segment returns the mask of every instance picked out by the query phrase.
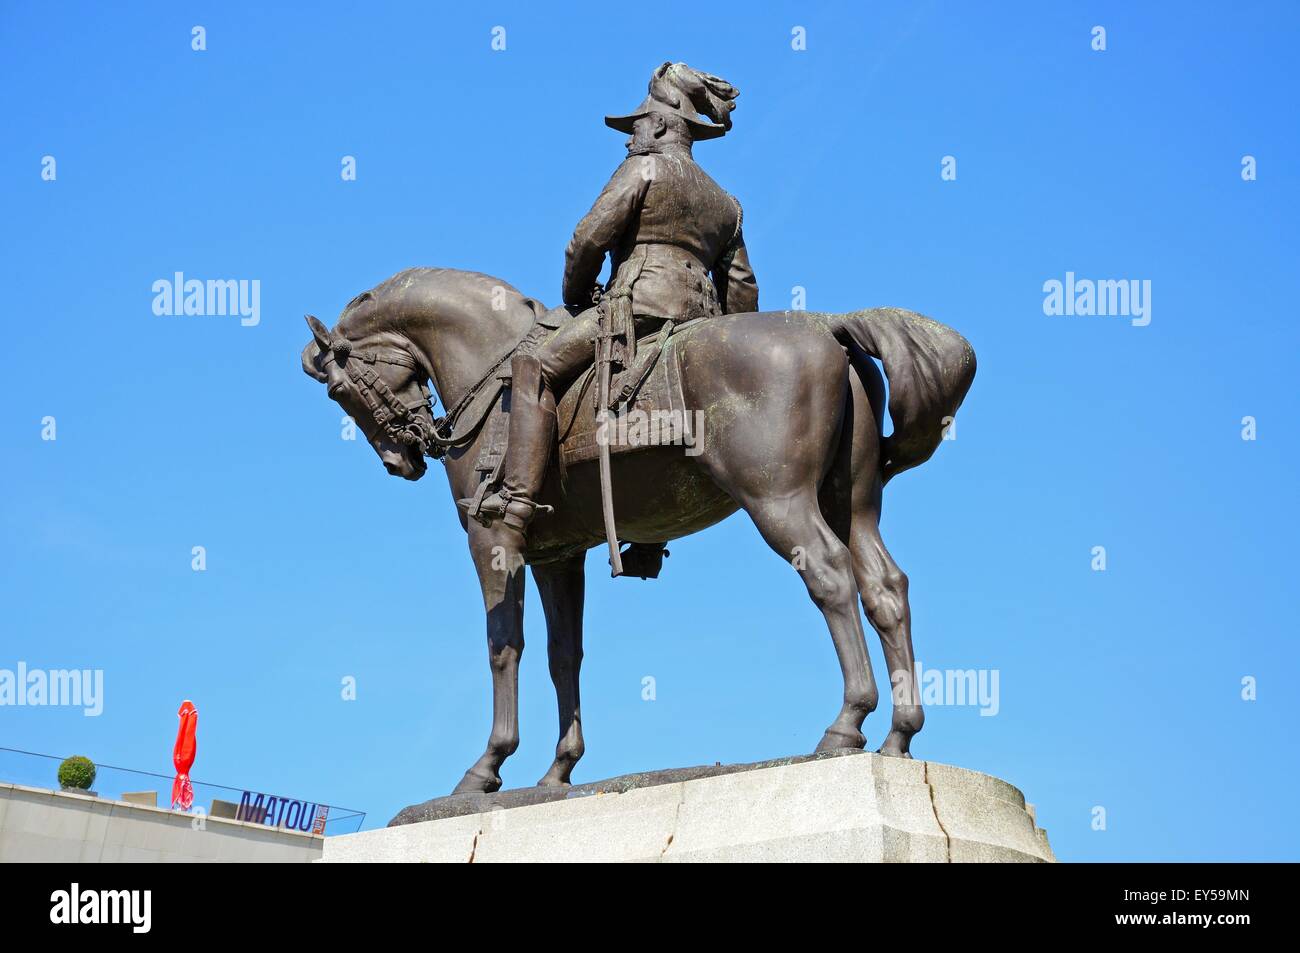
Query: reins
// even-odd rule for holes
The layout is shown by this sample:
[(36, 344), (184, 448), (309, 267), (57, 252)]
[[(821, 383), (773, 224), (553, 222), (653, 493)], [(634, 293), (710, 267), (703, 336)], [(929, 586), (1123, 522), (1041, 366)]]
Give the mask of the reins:
[(475, 400), (488, 382), (496, 376), (498, 393), (504, 387), (506, 378), (495, 374), (515, 353), (517, 345), (495, 361), (458, 402), (441, 417), (435, 418), (432, 436), (432, 449), (424, 454), (435, 459), (442, 457), (451, 449), (468, 444), (485, 419), (495, 399), (487, 402), (481, 416), (470, 420), (461, 433), (456, 434), (456, 426), (461, 416)]
[[(351, 340), (334, 337), (326, 354), (326, 360), (332, 360), (348, 375), (376, 422), (392, 440), (418, 448), (422, 456), (440, 460), (450, 450), (466, 445), (472, 440), (509, 375), (501, 376), (496, 373), (513, 356), (515, 348), (498, 358), (456, 404), (440, 417), (434, 416), (432, 394), (418, 362), (402, 347), (388, 351), (370, 350), (355, 351)], [(374, 367), (375, 363), (386, 363), (415, 370), (423, 401), (410, 405), (403, 404), (382, 379)], [(479, 415), (462, 423), (461, 418), (495, 376), (498, 387)], [(428, 412), (431, 427), (418, 415), (422, 409)]]

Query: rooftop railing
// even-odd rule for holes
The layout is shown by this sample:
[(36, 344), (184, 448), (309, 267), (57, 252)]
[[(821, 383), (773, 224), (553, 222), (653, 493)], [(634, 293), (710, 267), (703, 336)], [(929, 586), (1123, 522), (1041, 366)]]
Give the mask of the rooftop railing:
[[(324, 803), (311, 798), (225, 785), (191, 779), (195, 803), (188, 813), (243, 820), (275, 827), (334, 835), (358, 832), (365, 818), (365, 812)], [(169, 809), (174, 776), (96, 763), (96, 776), (90, 792), (102, 798)], [(0, 782), (59, 790), (58, 769), (64, 758), (45, 754), (0, 746)], [(271, 797), (279, 807), (271, 807)], [(299, 806), (295, 812), (292, 805), (296, 802)]]

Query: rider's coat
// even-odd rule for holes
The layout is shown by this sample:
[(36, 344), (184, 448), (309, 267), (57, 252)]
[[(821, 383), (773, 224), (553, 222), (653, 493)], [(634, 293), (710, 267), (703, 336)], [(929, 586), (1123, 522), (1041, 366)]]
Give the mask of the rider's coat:
[(620, 285), (631, 288), (633, 312), (639, 316), (684, 321), (695, 317), (757, 311), (758, 290), (741, 233), (742, 213), (738, 202), (718, 185), (681, 147), (658, 152), (630, 155), (616, 171), (588, 213), (577, 226), (567, 250), (562, 293), (567, 306), (589, 304), (606, 254), (612, 255), (611, 277), (606, 289)]

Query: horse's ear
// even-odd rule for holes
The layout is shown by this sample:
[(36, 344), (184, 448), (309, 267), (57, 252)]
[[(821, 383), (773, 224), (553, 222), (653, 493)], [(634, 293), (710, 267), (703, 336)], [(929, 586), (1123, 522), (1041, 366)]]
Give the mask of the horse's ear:
[(302, 353), (302, 365), (305, 373), (323, 383), (327, 382), (328, 378), (320, 368), (317, 361), (319, 356), (329, 352), (331, 336), (327, 328), (315, 316), (308, 314), (305, 319), (313, 335), (313, 341), (308, 343)]
[(317, 362), (319, 355), (322, 353), (317, 342), (313, 340), (304, 347), (301, 358), (303, 370), (307, 374), (322, 383), (328, 383), (328, 376), (321, 370)]
[(332, 337), (328, 329), (322, 322), (313, 315), (308, 314), (304, 317), (312, 333), (314, 338), (321, 349), (322, 353), (330, 349)]

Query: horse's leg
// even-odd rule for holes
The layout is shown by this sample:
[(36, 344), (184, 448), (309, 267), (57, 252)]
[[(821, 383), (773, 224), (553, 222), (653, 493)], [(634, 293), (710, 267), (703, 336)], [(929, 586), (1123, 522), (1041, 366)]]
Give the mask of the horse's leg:
[(864, 609), (881, 640), (892, 688), (893, 707), (891, 729), (879, 752), (884, 755), (910, 758), (910, 740), (924, 725), (924, 715), (916, 682), (907, 576), (899, 569), (880, 537), (877, 523), (879, 498), (877, 493), (875, 510), (855, 512), (851, 546), (854, 568)]
[(890, 731), (879, 751), (885, 755), (910, 758), (909, 743), (925, 722), (916, 683), (907, 578), (892, 559), (878, 531), (883, 489), (880, 465), (880, 448), (885, 392), (880, 373), (872, 362), (856, 363), (850, 378), (850, 392), (841, 445), (823, 490), (823, 504), (838, 535), (847, 542), (852, 553), (854, 574), (865, 612), (881, 640), (892, 690), (892, 718)]
[(502, 786), (499, 770), (505, 759), (517, 749), (519, 742), (518, 713), (518, 667), (524, 645), (523, 634), (524, 583), (523, 538), (521, 534), (499, 523), (489, 528), (471, 520), (469, 524), (469, 544), (482, 590), (487, 620), (487, 640), (493, 687), (493, 723), (486, 750), (457, 786), (453, 793), (494, 792)]
[(842, 672), (844, 687), (842, 708), (815, 749), (864, 748), (863, 721), (878, 704), (878, 690), (872, 672), (858, 606), (851, 552), (826, 523), (820, 510), (816, 490), (812, 486), (792, 497), (758, 497), (739, 500), (769, 545), (781, 556), (791, 561), (802, 578), (813, 601), (825, 616)]
[(582, 642), (583, 609), (585, 590), (585, 553), (566, 560), (533, 566), (532, 573), (540, 594), (547, 622), (549, 668), (556, 692), (559, 717), (559, 739), (553, 764), (539, 782), (539, 787), (568, 785), (573, 768), (584, 752), (580, 707), (579, 674), (583, 655)]
[[(840, 345), (831, 337), (796, 322), (788, 327), (775, 325), (745, 338), (743, 345), (725, 339), (709, 340), (692, 354), (708, 374), (684, 376), (686, 405), (704, 408), (703, 452), (698, 459), (705, 472), (749, 514), (767, 543), (799, 572), (812, 599), (826, 620), (842, 672), (843, 698), (840, 712), (817, 746), (817, 750), (865, 747), (861, 724), (878, 703), (878, 691), (867, 652), (850, 550), (827, 523), (819, 504), (819, 489), (833, 465), (841, 439), (847, 404), (848, 362)], [(779, 372), (762, 379), (755, 368), (771, 364), (774, 354), (779, 361)]]

